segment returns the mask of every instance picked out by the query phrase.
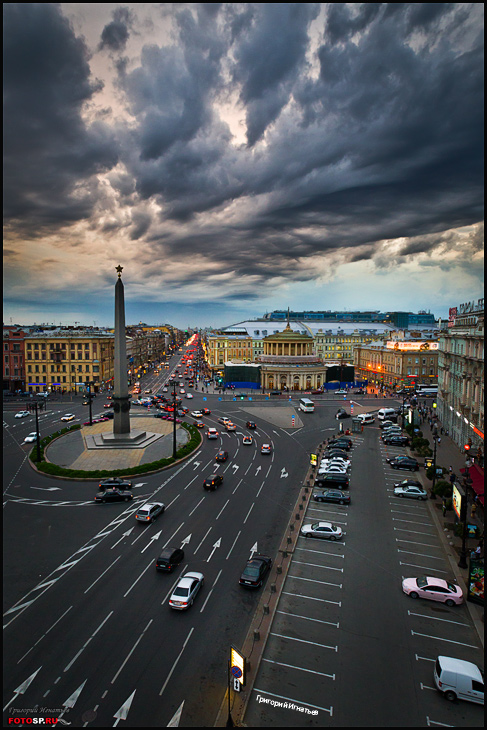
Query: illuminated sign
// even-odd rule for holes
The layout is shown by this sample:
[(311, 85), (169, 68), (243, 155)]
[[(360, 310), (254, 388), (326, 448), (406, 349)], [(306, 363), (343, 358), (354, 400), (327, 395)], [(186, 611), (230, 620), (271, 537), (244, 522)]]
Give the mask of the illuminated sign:
[(310, 457), (310, 463), (312, 466), (316, 466), (317, 464), (317, 455), (315, 454), (311, 454)]
[(246, 677), (245, 670), (245, 666), (246, 662), (245, 658), (235, 647), (231, 646), (230, 661), (230, 671), (235, 681), (236, 679), (243, 687), (245, 684)]
[(460, 520), (461, 518), (461, 511), (462, 493), (458, 486), (459, 485), (454, 484), (452, 497), (453, 507), (455, 513)]
[(433, 350), (438, 350), (438, 342), (414, 341), (416, 342), (396, 341), (388, 341), (386, 344), (386, 348), (398, 351), (410, 351)]

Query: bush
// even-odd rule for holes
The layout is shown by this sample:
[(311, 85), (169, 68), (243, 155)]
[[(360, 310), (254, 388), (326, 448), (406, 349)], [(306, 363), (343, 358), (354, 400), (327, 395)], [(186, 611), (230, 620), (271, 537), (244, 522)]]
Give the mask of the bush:
[(433, 493), (442, 498), (450, 498), (451, 501), (452, 493), (452, 488), (453, 490), (452, 484), (448, 481), (439, 479), (441, 480), (436, 482), (433, 491)]

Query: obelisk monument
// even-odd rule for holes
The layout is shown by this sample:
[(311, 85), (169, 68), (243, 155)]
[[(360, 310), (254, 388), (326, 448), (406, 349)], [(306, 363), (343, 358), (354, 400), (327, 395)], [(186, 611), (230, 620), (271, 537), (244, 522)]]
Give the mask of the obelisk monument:
[(118, 279), (115, 286), (115, 320), (114, 343), (114, 388), (112, 397), (114, 414), (113, 425), (113, 434), (130, 434), (130, 405), (128, 389), (126, 345), (125, 323), (124, 290), (121, 274), (123, 267), (119, 265), (115, 268), (118, 273)]

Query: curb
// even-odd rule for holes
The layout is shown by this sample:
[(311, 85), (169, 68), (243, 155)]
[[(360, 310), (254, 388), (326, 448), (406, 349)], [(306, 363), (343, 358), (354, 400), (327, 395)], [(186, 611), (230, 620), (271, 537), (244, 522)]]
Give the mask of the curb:
[[(294, 554), (295, 547), (299, 533), (302, 520), (308, 507), (313, 489), (311, 482), (314, 472), (313, 468), (309, 467), (304, 480), (305, 484), (300, 490), (291, 515), (286, 533), (282, 538), (278, 552), (281, 557), (280, 563), (275, 561), (268, 577), (266, 585), (254, 614), (247, 634), (240, 651), (246, 657), (247, 681), (245, 689), (240, 692), (234, 692), (231, 698), (232, 708), (231, 714), (234, 726), (245, 726), (243, 721), (260, 665), (284, 584), (286, 580), (290, 564), (289, 558)], [(228, 711), (228, 688), (227, 688), (213, 727), (227, 727)], [(316, 453), (320, 459), (324, 444), (320, 443)], [(256, 654), (252, 654), (257, 647)]]

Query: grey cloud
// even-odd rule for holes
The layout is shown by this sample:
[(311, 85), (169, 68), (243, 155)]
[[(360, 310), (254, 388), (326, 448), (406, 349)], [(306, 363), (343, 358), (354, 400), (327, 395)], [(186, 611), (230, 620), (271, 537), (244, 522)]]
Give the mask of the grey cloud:
[(113, 16), (113, 21), (106, 25), (103, 29), (99, 46), (99, 50), (108, 49), (112, 51), (122, 51), (125, 49), (129, 34), (133, 21), (133, 15), (126, 6), (114, 9)]
[(93, 176), (117, 163), (117, 145), (109, 128), (100, 121), (88, 127), (81, 117), (82, 108), (102, 86), (91, 78), (88, 53), (84, 42), (75, 36), (73, 30), (54, 4), (6, 3), (4, 9), (4, 210), (6, 225), (27, 231), (34, 235), (90, 216), (97, 200), (97, 183)]

